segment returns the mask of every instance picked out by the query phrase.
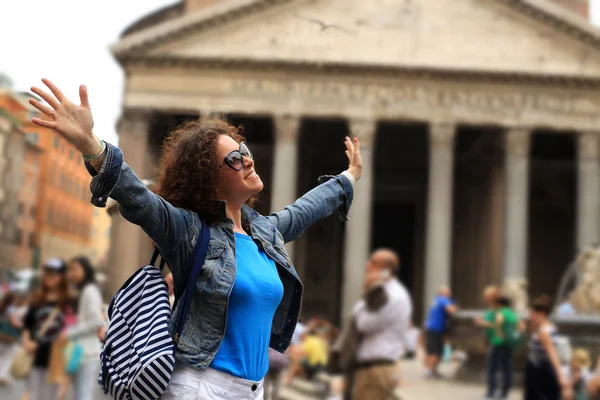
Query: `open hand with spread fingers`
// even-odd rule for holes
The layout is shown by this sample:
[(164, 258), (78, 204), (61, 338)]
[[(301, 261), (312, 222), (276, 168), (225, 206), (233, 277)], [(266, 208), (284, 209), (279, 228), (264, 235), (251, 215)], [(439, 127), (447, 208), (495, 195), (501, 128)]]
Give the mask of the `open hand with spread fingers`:
[(46, 105), (33, 98), (29, 100), (29, 103), (51, 119), (45, 120), (33, 117), (32, 122), (38, 125), (52, 129), (60, 134), (71, 143), (84, 155), (95, 154), (100, 146), (100, 140), (93, 135), (94, 122), (88, 99), (87, 89), (84, 85), (80, 85), (79, 92), (81, 105), (77, 105), (66, 98), (59, 88), (48, 79), (42, 79), (42, 81), (52, 93), (51, 94), (35, 86), (30, 90), (46, 101)]
[(363, 165), (360, 150), (360, 142), (358, 138), (351, 139), (347, 136), (345, 139), (346, 150), (345, 153), (349, 161), (349, 165), (348, 172), (352, 174), (357, 181), (360, 179), (362, 172)]

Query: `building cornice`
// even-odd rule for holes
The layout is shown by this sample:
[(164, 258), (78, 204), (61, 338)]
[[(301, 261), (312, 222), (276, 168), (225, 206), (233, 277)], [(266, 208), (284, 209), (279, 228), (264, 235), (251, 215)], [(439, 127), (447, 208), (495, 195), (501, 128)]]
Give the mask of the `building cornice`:
[(434, 79), (440, 81), (501, 84), (506, 85), (513, 85), (534, 84), (566, 88), (595, 90), (600, 89), (600, 77), (587, 77), (579, 75), (573, 75), (500, 71), (490, 71), (425, 67), (412, 67), (386, 66), (378, 64), (359, 63), (309, 62), (282, 60), (231, 59), (211, 58), (192, 58), (130, 56), (123, 60), (125, 69), (142, 68), (174, 68), (196, 70), (200, 69), (211, 70), (242, 70), (248, 72), (275, 73), (279, 72), (318, 75), (360, 76), (365, 78), (428, 79)]

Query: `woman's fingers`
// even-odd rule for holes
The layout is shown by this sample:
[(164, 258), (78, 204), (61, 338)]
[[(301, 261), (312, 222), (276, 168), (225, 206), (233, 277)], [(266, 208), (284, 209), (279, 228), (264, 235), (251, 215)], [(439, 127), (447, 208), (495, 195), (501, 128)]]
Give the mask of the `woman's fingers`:
[(89, 111), (91, 108), (89, 103), (88, 96), (87, 87), (84, 85), (80, 85), (79, 90), (80, 99), (81, 103), (81, 106), (88, 109)]
[(31, 87), (31, 91), (35, 93), (44, 99), (52, 108), (57, 109), (60, 104), (55, 98), (41, 89), (40, 89), (36, 87)]
[(353, 141), (353, 147), (356, 149), (354, 150), (360, 151), (360, 141), (358, 137), (355, 137)]
[(49, 80), (43, 77), (42, 81), (52, 92), (55, 96), (59, 102), (63, 102), (65, 99), (65, 97), (58, 87), (53, 83)]
[(345, 140), (345, 144), (347, 148), (350, 153), (351, 157), (353, 155), (354, 151), (354, 146), (351, 139), (350, 138), (346, 136)]
[(54, 111), (53, 109), (39, 102), (38, 100), (31, 98), (30, 100), (29, 98), (29, 103), (43, 113), (49, 117), (52, 117), (52, 115)]
[(40, 126), (42, 126), (50, 129), (57, 130), (57, 123), (53, 121), (51, 121), (43, 120), (38, 118), (34, 118), (33, 117), (32, 122)]

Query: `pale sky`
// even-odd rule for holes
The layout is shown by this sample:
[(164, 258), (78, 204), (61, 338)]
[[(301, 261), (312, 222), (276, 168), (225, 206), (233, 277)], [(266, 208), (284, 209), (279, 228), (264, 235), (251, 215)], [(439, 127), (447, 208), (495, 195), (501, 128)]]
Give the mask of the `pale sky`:
[[(123, 85), (123, 75), (120, 67), (109, 52), (109, 47), (129, 24), (149, 12), (173, 3), (178, 0), (101, 0), (97, 1), (83, 0), (19, 0), (4, 4), (2, 8), (3, 13), (0, 25), (0, 38), (2, 38), (0, 72), (9, 76), (14, 82), (16, 90), (28, 90), (31, 85), (42, 85), (40, 78), (46, 77), (54, 81), (70, 99), (78, 101), (78, 86), (83, 83), (87, 85), (95, 120), (95, 133), (100, 137), (113, 143), (118, 143), (114, 125), (120, 113)], [(600, 27), (600, 0), (591, 0), (591, 20)]]

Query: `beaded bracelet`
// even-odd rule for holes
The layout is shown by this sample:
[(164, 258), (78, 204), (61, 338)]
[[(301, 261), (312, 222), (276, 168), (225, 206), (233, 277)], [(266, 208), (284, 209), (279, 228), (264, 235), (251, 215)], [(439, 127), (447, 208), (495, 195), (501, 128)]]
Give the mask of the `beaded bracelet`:
[(106, 148), (106, 143), (103, 141), (101, 141), (101, 147), (99, 151), (95, 154), (87, 156), (86, 156), (82, 154), (84, 161), (89, 162), (93, 161), (99, 158)]

